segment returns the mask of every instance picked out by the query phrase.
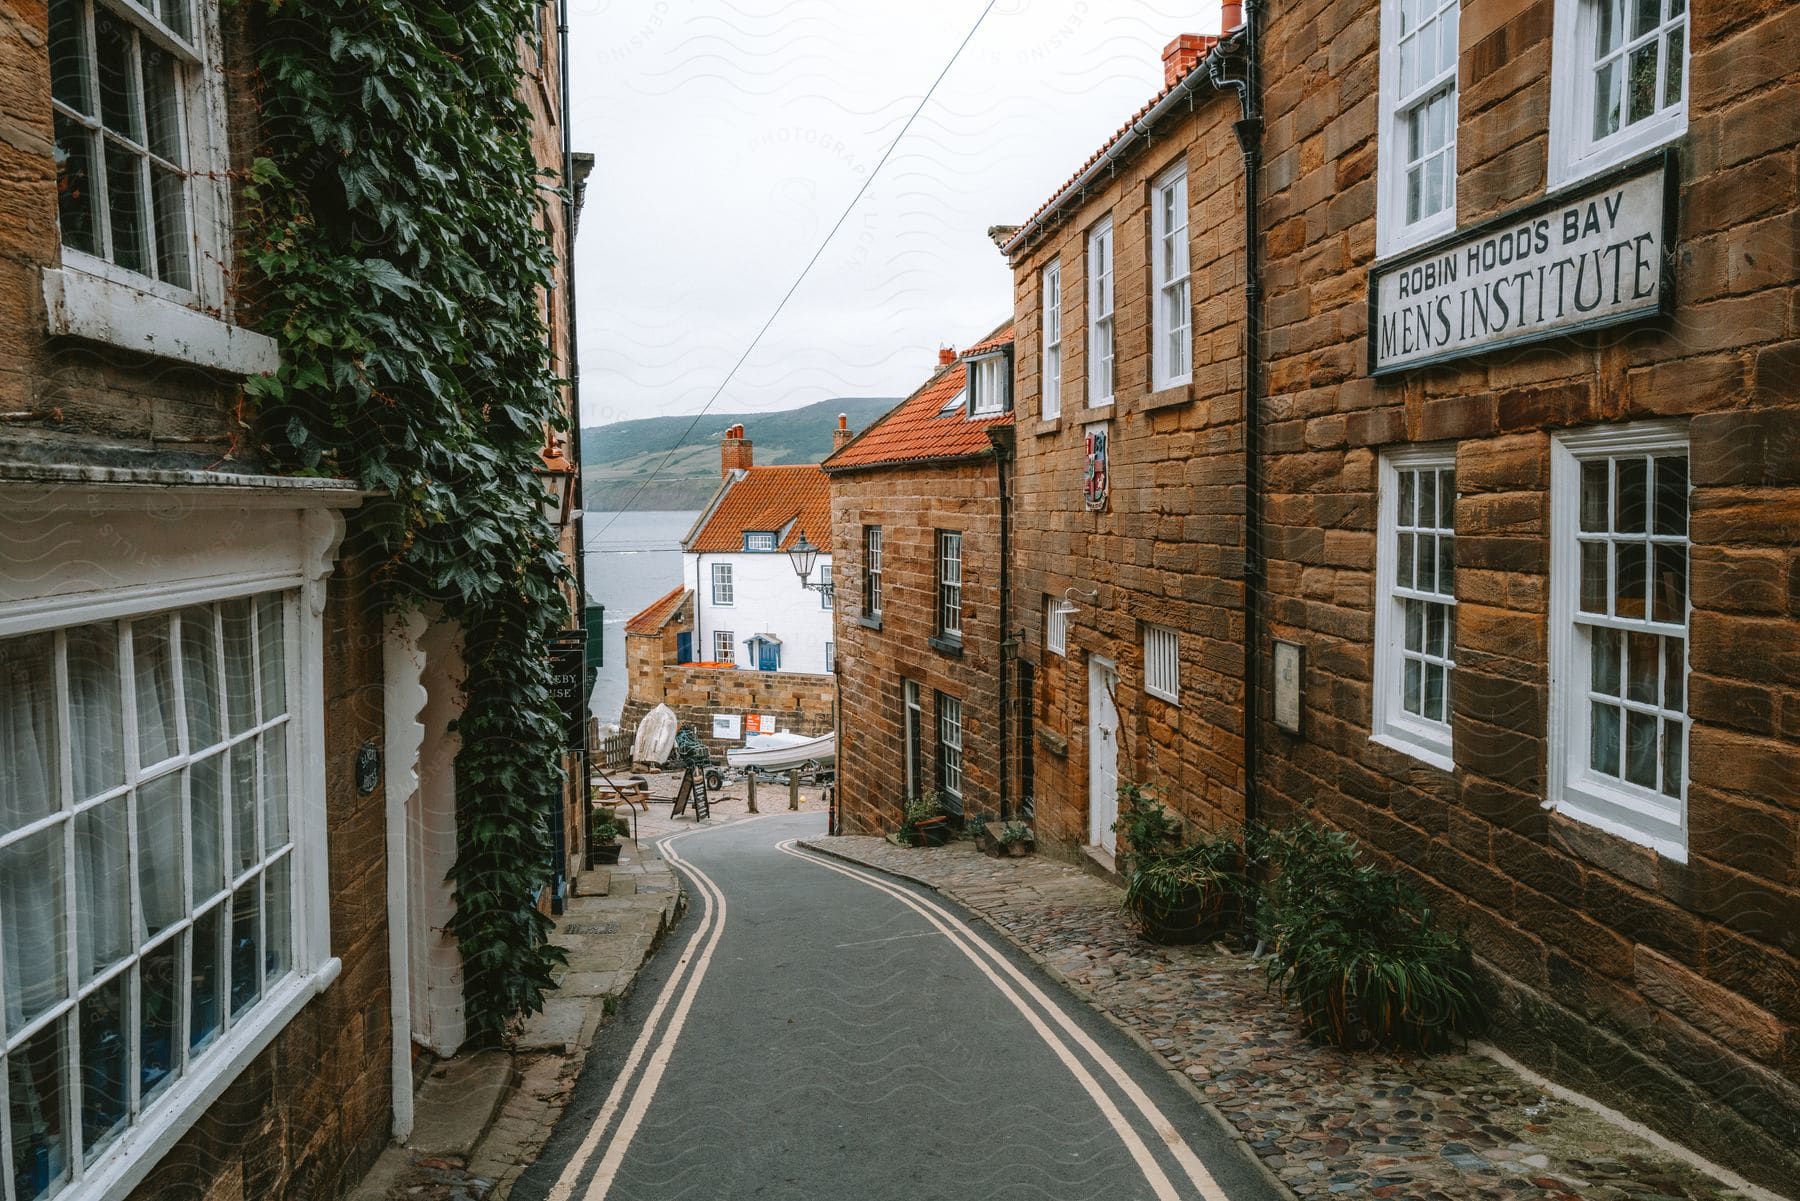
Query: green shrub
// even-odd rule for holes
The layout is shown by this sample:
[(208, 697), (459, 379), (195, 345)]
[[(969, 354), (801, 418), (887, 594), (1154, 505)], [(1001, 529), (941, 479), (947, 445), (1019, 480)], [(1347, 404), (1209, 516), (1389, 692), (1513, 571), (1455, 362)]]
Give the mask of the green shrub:
[(945, 816), (945, 811), (936, 791), (928, 791), (921, 796), (908, 799), (904, 804), (902, 822), (898, 832), (900, 840), (909, 846), (918, 844), (918, 824), (931, 819)]
[(1181, 824), (1154, 795), (1154, 788), (1128, 781), (1121, 783), (1119, 790), (1120, 814), (1113, 824), (1114, 831), (1120, 835), (1126, 857), (1134, 864), (1145, 863), (1172, 853), (1181, 846)]
[(1483, 1018), (1466, 941), (1441, 927), (1419, 891), (1396, 874), (1363, 861), (1360, 848), (1352, 837), (1307, 820), (1281, 830), (1260, 832), (1253, 841), (1254, 854), (1269, 876), (1258, 912), (1258, 932), (1272, 949), (1268, 970), (1270, 982), (1299, 1007), (1309, 1037), (1347, 1048), (1381, 1046), (1430, 1051), (1479, 1031)]

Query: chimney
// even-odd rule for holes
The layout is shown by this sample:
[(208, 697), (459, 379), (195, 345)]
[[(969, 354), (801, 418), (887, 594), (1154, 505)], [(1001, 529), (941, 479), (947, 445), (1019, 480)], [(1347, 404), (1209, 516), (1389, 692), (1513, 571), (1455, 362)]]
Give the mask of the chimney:
[(1223, 0), (1221, 11), (1221, 34), (1228, 33), (1242, 26), (1244, 22), (1242, 0)]
[(721, 448), (721, 478), (728, 478), (734, 470), (749, 470), (753, 465), (753, 445), (745, 436), (745, 430), (743, 424), (735, 424), (727, 430)]
[(956, 362), (958, 356), (956, 350), (952, 347), (940, 347), (938, 353), (938, 366), (946, 367)]
[(847, 414), (839, 413), (837, 426), (833, 433), (833, 452), (837, 451), (849, 443), (854, 435), (848, 426)]
[(1161, 53), (1165, 71), (1165, 89), (1172, 87), (1191, 72), (1217, 40), (1212, 36), (1193, 34), (1183, 34), (1178, 36), (1167, 45)]

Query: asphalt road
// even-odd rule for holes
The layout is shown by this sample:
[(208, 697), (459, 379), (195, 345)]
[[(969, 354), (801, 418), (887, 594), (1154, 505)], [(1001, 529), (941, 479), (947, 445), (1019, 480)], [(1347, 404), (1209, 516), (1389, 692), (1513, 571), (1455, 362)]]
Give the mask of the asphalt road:
[(589, 1057), (571, 1103), (545, 1150), (512, 1192), (521, 1201), (669, 1201), (676, 1198), (952, 1201), (1198, 1198), (1262, 1201), (1280, 1196), (1157, 1062), (958, 908), (925, 890), (784, 845), (824, 830), (821, 814), (769, 817), (677, 835), (664, 851), (685, 877), (691, 905)]

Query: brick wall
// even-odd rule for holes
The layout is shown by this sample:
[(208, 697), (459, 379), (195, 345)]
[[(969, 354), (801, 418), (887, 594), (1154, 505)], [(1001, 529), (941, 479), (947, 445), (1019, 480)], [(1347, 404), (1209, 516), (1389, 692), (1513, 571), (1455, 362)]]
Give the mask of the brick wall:
[[(1157, 131), (1148, 150), (1128, 160), (1051, 231), (1014, 253), (1018, 415), (1013, 626), (1028, 633), (1028, 654), (1037, 666), (1035, 812), (1040, 846), (1066, 855), (1090, 841), (1088, 819), (1088, 660), (1099, 655), (1116, 663), (1122, 730), (1120, 776), (1157, 786), (1167, 802), (1199, 826), (1213, 827), (1242, 819), (1242, 651), (1243, 469), (1241, 433), (1242, 171), (1232, 128), (1237, 102), (1200, 91), (1193, 114), (1171, 119)], [(1152, 388), (1150, 354), (1150, 182), (1180, 159), (1187, 163), (1193, 318), (1193, 382), (1161, 393)], [(1108, 212), (1115, 223), (1116, 391), (1110, 408), (1087, 408), (1087, 232)], [(1040, 373), (1041, 268), (1055, 258), (1062, 268), (1063, 386), (1061, 418), (1043, 421)], [(1168, 625), (1179, 631), (1181, 704), (1173, 705), (1143, 692), (1143, 623)], [(1112, 495), (1105, 511), (1088, 512), (1082, 498), (1085, 426), (1096, 419), (1110, 423)], [(1070, 595), (1076, 604), (1066, 657), (1045, 651), (1043, 604)]]
[[(884, 833), (898, 828), (906, 791), (903, 743), (903, 679), (920, 683), (922, 790), (937, 788), (939, 693), (962, 701), (964, 812), (998, 814), (999, 798), (1000, 511), (995, 463), (983, 461), (831, 473), (835, 557), (837, 665), (841, 691), (839, 806), (844, 832)], [(929, 645), (937, 630), (937, 530), (962, 532), (963, 594), (962, 647), (960, 656)], [(879, 630), (863, 624), (864, 525), (883, 528), (883, 599)]]
[(629, 731), (658, 703), (668, 704), (683, 725), (690, 725), (705, 743), (716, 752), (743, 747), (743, 739), (713, 739), (712, 719), (715, 714), (775, 716), (779, 730), (810, 735), (829, 733), (833, 727), (836, 692), (836, 679), (828, 675), (675, 665), (671, 662), (663, 668), (660, 694), (632, 694), (621, 717), (622, 727)]
[[(1688, 133), (1679, 139), (1680, 219), (1675, 316), (1373, 380), (1365, 374), (1366, 269), (1375, 257), (1377, 5), (1373, 0), (1306, 0), (1274, 8), (1265, 27), (1268, 464), (1270, 634), (1307, 648), (1302, 736), (1266, 729), (1265, 801), (1276, 814), (1309, 803), (1414, 873), (1470, 936), (1500, 990), (1500, 1037), (1527, 1061), (1769, 1184), (1800, 1178), (1800, 873), (1800, 706), (1800, 568), (1794, 563), (1800, 505), (1799, 222), (1800, 129), (1790, 112), (1800, 72), (1800, 9), (1773, 1), (1693, 4)], [(1552, 430), (1650, 417), (1676, 418), (1690, 437), (1692, 567), (1686, 863), (1545, 810), (1549, 708), (1549, 470)], [(1455, 439), (1457, 547), (1453, 773), (1371, 742), (1378, 454), (1388, 447)], [(1470, 0), (1461, 7), (1458, 228), (1538, 198), (1546, 186), (1552, 0)]]

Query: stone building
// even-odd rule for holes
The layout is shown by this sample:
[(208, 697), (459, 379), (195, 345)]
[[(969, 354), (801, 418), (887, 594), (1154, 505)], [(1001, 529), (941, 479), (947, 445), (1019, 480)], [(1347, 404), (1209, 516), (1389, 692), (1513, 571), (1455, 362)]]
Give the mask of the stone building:
[[(406, 1135), (414, 1066), (409, 1014), (460, 1007), (454, 944), (433, 997), (406, 970), (431, 924), (420, 905), (444, 873), (429, 858), (410, 891), (396, 869), (429, 826), (417, 798), (446, 767), (419, 750), (453, 745), (454, 689), (395, 669), (396, 624), (384, 620), (372, 563), (349, 551), (363, 494), (346, 481), (271, 475), (246, 440), (242, 381), (277, 364), (277, 344), (247, 327), (237, 288), (236, 192), (260, 137), (246, 82), (254, 56), (244, 9), (205, 0), (140, 5), (54, 0), (0, 10), (0, 502), (7, 516), (0, 557), (0, 1181), (2, 1198), (328, 1198), (342, 1195), (392, 1135)], [(545, 36), (527, 66), (542, 82), (545, 162), (563, 166), (556, 4), (544, 5)], [(549, 301), (564, 363), (570, 362), (565, 285)], [(419, 625), (406, 645), (438, 636)], [(405, 753), (392, 740), (420, 730)]]
[(1799, 182), (1800, 8), (1777, 2), (1305, 0), (1261, 8), (1263, 248), (1267, 621), (1258, 638), (1299, 647), (1297, 724), (1265, 708), (1257, 781), (1268, 814), (1310, 804), (1412, 870), (1469, 934), (1501, 996), (1499, 1034), (1522, 1059), (1770, 1185), (1800, 1179), (1800, 706), (1800, 588), (1795, 510), (1800, 494)]
[(1012, 623), (1025, 633), (1035, 670), (1033, 800), (1040, 845), (1111, 863), (1119, 781), (1151, 784), (1181, 811), (1209, 826), (1242, 820), (1243, 474), (1241, 411), (1243, 316), (1241, 159), (1232, 131), (1238, 101), (1214, 87), (1204, 56), (1216, 39), (1185, 36), (1164, 50), (1165, 87), (1022, 227), (1001, 235), (1015, 275), (1018, 410)]
[(837, 589), (839, 823), (844, 832), (885, 833), (899, 826), (905, 800), (935, 791), (951, 813), (999, 815), (1006, 805), (1006, 771), (1013, 761), (1002, 733), (1010, 723), (1002, 699), (1011, 693), (1004, 598), (1008, 555), (1003, 526), (1012, 426), (1012, 332), (1010, 323), (959, 356), (943, 350), (937, 370), (923, 386), (823, 463), (831, 482), (832, 519), (841, 568)]
[[(1010, 241), (1021, 353), (1017, 622), (1040, 629), (1058, 593), (1080, 610), (1063, 618), (1072, 663), (1040, 668), (1038, 798), (1043, 842), (1100, 843), (1090, 734), (1106, 690), (1081, 685), (1117, 665), (1123, 763), (1201, 826), (1245, 816), (1280, 823), (1307, 806), (1413, 876), (1469, 936), (1495, 999), (1496, 1038), (1523, 1060), (1768, 1185), (1799, 1179), (1800, 973), (1800, 730), (1792, 719), (1800, 636), (1794, 505), (1800, 482), (1800, 360), (1796, 93), (1800, 14), (1792, 5), (1572, 0), (1306, 0), (1262, 7), (1139, 117)], [(1108, 509), (1078, 506), (1069, 414), (1110, 422)], [(1177, 635), (1180, 713), (1148, 688), (1144, 630), (1162, 612)], [(1160, 334), (1192, 321), (1193, 383), (1156, 411)], [(1169, 248), (1167, 170), (1186, 163), (1187, 260), (1173, 267), (1134, 247)], [(1115, 346), (1113, 405), (1088, 406), (1096, 330)], [(1041, 363), (1059, 360), (1062, 416), (1045, 418)], [(1116, 303), (1088, 264), (1110, 262), (1106, 216), (1117, 236)], [(1062, 775), (1042, 750), (1068, 742)], [(1241, 203), (1255, 193), (1249, 243)]]

